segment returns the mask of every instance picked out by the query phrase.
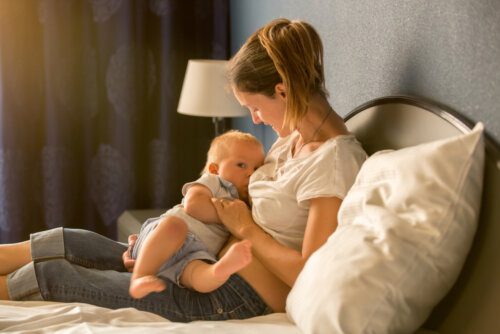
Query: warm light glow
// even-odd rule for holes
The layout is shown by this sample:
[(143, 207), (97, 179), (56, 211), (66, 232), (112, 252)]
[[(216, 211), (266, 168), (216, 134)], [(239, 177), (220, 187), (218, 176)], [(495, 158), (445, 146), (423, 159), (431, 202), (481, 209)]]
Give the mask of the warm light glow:
[(245, 108), (241, 107), (236, 99), (228, 87), (225, 75), (225, 70), (227, 61), (221, 60), (189, 60), (180, 97), (178, 108), (178, 112), (182, 114), (197, 116), (216, 117), (229, 117), (248, 116), (249, 112)]

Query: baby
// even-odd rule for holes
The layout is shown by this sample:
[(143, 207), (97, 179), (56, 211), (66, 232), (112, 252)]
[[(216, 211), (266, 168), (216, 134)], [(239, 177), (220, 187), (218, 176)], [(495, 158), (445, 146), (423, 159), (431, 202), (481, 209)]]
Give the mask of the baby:
[(228, 238), (229, 233), (221, 223), (211, 201), (212, 197), (222, 198), (230, 200), (239, 199), (249, 203), (248, 186), (250, 176), (264, 162), (264, 151), (261, 143), (253, 135), (232, 130), (217, 137), (212, 141), (207, 156), (207, 161), (201, 177), (195, 181), (184, 185), (182, 191), (184, 197), (181, 204), (177, 205), (159, 217), (148, 219), (143, 225), (136, 242), (130, 252), (131, 258), (137, 259), (134, 267), (129, 290), (130, 295), (135, 298), (141, 298), (152, 292), (158, 292), (166, 289), (165, 280), (205, 293), (217, 289), (233, 274), (247, 265), (252, 259), (250, 242), (245, 240), (235, 243), (218, 262), (216, 256)]

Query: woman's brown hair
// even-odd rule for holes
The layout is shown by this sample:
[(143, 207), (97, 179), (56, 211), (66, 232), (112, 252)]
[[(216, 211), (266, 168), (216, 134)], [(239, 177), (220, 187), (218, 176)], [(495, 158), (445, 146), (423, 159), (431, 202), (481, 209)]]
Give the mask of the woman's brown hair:
[(228, 73), (228, 82), (239, 91), (250, 93), (259, 93), (271, 97), (275, 95), (275, 88), (278, 83), (282, 83), (286, 87), (287, 102), (284, 125), (288, 125), (291, 130), (295, 129), (297, 124), (304, 116), (307, 111), (309, 100), (314, 94), (321, 94), (325, 99), (328, 95), (325, 85), (323, 61), (323, 48), (321, 40), (315, 29), (309, 23), (281, 18), (272, 21), (262, 28), (256, 31), (245, 43), (229, 62)]

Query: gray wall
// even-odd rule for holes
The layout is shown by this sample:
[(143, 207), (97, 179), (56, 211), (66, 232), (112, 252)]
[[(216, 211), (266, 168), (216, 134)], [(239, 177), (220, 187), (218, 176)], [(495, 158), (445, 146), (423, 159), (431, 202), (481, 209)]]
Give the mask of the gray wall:
[[(335, 110), (343, 116), (357, 106), (372, 99), (386, 95), (409, 94), (428, 98), (448, 106), (474, 122), (482, 121), (485, 125), (487, 133), (499, 144), (500, 137), (500, 0), (377, 0), (231, 0), (231, 49), (233, 54), (255, 30), (274, 18), (281, 17), (306, 20), (317, 28), (324, 42), (327, 86), (330, 92), (330, 101)], [(233, 121), (235, 127), (258, 134), (268, 148), (275, 138), (272, 130), (253, 126), (248, 118)]]

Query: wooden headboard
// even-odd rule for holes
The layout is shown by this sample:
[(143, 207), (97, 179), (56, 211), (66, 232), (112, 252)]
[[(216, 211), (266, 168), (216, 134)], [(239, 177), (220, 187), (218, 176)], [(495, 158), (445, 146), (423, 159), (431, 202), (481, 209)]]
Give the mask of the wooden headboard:
[[(478, 227), (472, 248), (458, 280), (450, 292), (433, 311), (423, 328), (444, 334), (469, 333), (473, 334), (484, 333), (500, 333), (500, 317), (497, 312), (500, 308), (500, 262), (498, 258), (500, 251), (500, 152), (497, 145), (486, 136), (485, 140), (486, 152), (484, 181), (481, 210)], [(437, 103), (422, 98), (407, 96), (390, 96), (373, 100), (358, 107), (345, 117), (347, 128), (355, 134), (369, 155), (381, 149), (397, 149), (469, 132), (473, 125), (457, 113)], [(369, 128), (363, 125), (370, 124)]]

